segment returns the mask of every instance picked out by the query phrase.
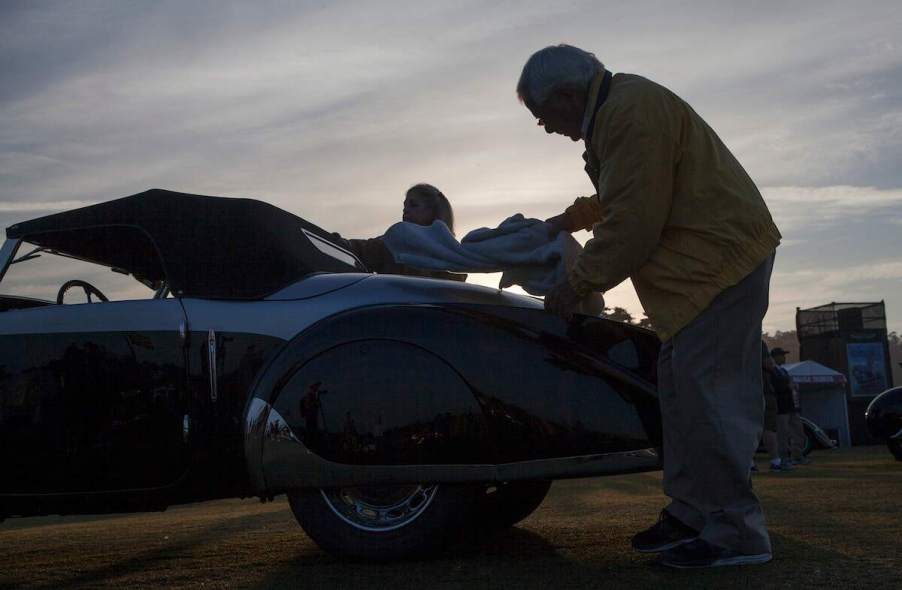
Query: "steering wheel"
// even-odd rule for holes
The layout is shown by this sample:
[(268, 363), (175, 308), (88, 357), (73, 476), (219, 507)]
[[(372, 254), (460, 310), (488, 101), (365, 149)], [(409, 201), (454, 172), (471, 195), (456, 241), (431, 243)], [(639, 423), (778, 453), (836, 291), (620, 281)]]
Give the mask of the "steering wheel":
[(93, 303), (92, 295), (96, 295), (99, 300), (106, 303), (108, 299), (98, 288), (85, 281), (76, 279), (65, 282), (60, 288), (57, 295), (56, 304), (62, 304), (66, 292), (73, 287), (81, 287), (84, 291), (89, 303)]

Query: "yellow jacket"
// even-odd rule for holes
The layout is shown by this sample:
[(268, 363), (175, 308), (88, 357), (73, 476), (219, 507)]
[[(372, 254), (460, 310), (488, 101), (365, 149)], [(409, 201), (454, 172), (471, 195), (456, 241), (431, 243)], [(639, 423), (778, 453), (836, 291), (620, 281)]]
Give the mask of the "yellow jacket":
[[(579, 294), (610, 289), (629, 277), (662, 342), (668, 340), (704, 310), (719, 293), (743, 279), (774, 251), (782, 238), (755, 184), (717, 135), (691, 107), (667, 89), (638, 75), (616, 74), (611, 81), (607, 98), (599, 105), (586, 139), (586, 168), (598, 194), (580, 198), (566, 211), (572, 229), (593, 229), (593, 235), (569, 274), (570, 283)], [(597, 105), (601, 76), (590, 87), (589, 104)]]

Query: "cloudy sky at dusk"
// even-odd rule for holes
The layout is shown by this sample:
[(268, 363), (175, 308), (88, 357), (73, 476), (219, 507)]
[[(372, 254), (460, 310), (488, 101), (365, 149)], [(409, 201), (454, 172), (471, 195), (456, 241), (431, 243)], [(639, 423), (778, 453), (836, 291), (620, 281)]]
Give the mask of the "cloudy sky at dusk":
[[(835, 301), (886, 300), (891, 330), (902, 327), (902, 2), (876, 2), (428, 2), (24, 2), (7, 0), (0, 5), (0, 222), (4, 227), (23, 219), (159, 187), (201, 194), (254, 197), (273, 203), (348, 237), (375, 237), (400, 218), (404, 189), (417, 182), (435, 183), (453, 200), (459, 233), (496, 223), (516, 212), (543, 218), (560, 212), (575, 197), (593, 191), (582, 169), (581, 146), (559, 136), (547, 136), (518, 102), (514, 90), (522, 64), (533, 50), (564, 41), (594, 52), (612, 70), (641, 74), (665, 85), (687, 100), (716, 130), (758, 184), (786, 240), (778, 251), (766, 330), (794, 328), (794, 309)], [(606, 295), (608, 305), (621, 305), (641, 317), (641, 308), (628, 281)], [(482, 275), (474, 281), (496, 285), (498, 276)]]

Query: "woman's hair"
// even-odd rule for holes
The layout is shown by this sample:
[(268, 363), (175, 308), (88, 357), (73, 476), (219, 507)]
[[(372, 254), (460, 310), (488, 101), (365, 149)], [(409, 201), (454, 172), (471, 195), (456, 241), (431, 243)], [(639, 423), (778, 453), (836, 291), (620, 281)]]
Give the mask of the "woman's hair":
[(432, 207), (434, 218), (443, 221), (454, 234), (454, 217), (453, 210), (448, 200), (445, 196), (439, 189), (432, 185), (424, 183), (414, 185), (405, 193), (409, 196), (415, 196), (421, 199), (427, 207)]

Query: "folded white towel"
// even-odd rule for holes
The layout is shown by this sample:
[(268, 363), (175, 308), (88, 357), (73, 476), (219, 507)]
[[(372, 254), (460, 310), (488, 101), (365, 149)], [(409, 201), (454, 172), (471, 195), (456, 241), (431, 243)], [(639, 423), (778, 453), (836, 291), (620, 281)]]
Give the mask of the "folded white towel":
[(499, 288), (517, 284), (532, 295), (544, 295), (566, 277), (568, 262), (573, 260), (582, 248), (568, 232), (562, 232), (553, 238), (548, 235), (548, 225), (541, 220), (524, 218), (523, 214), (517, 214), (503, 221), (497, 228), (481, 228), (468, 233), (459, 243), (442, 220), (437, 220), (430, 226), (421, 226), (407, 222), (399, 222), (390, 227), (383, 237), (384, 243), (398, 263), (422, 269), (456, 272), (503, 272)]

